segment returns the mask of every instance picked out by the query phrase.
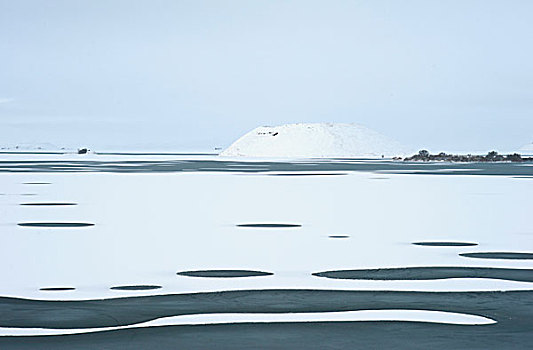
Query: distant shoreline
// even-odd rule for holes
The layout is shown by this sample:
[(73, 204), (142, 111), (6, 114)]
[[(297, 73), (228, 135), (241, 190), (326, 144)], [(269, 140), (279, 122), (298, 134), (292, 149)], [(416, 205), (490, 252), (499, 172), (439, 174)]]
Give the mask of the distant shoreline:
[[(426, 150), (421, 150), (418, 154), (402, 159), (405, 161), (425, 162), (432, 161), (464, 162), (533, 162), (533, 157), (523, 157), (517, 153), (505, 155), (501, 155), (494, 151), (488, 152), (487, 155), (471, 155), (473, 154), (461, 155), (447, 154), (443, 152), (436, 154), (431, 154)], [(395, 157), (394, 160), (403, 160), (399, 157)]]

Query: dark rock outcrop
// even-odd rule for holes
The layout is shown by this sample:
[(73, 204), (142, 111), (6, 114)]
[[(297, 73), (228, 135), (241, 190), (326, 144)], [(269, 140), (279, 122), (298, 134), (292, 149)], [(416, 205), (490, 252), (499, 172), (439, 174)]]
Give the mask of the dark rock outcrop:
[(462, 162), (518, 162), (533, 161), (533, 157), (521, 157), (521, 155), (516, 153), (507, 155), (501, 155), (494, 151), (489, 152), (487, 155), (474, 155), (470, 154), (464, 155), (459, 155), (447, 154), (443, 152), (434, 155), (430, 154), (427, 150), (420, 150), (419, 153), (410, 157), (406, 157), (403, 161), (439, 161)]

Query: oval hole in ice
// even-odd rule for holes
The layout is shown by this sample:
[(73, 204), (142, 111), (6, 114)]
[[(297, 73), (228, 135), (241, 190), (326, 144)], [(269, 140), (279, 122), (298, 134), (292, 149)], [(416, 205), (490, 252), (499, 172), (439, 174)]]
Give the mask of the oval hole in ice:
[(297, 224), (292, 224), (272, 223), (251, 223), (249, 224), (239, 224), (235, 225), (238, 227), (249, 228), (293, 228), (300, 227), (303, 225)]
[(455, 247), (470, 246), (474, 246), (478, 245), (478, 243), (468, 242), (444, 242), (440, 241), (442, 242), (414, 242), (411, 244), (416, 245), (422, 246), (443, 247)]
[(273, 273), (260, 271), (246, 270), (197, 270), (195, 271), (188, 271), (178, 272), (177, 275), (192, 277), (222, 278), (232, 278), (249, 277), (268, 276), (273, 275)]
[(533, 260), (533, 253), (515, 252), (474, 252), (470, 253), (462, 253), (458, 255), (469, 258), (492, 259), (496, 259), (519, 260)]
[(61, 202), (43, 202), (39, 203), (22, 203), (19, 205), (24, 206), (72, 206), (77, 205), (77, 203)]
[(38, 289), (41, 291), (71, 291), (76, 289), (73, 287), (45, 287)]
[(161, 286), (157, 285), (128, 285), (124, 286), (114, 286), (109, 289), (116, 290), (134, 291), (151, 290), (163, 288)]
[(533, 269), (494, 268), (488, 267), (463, 267), (459, 266), (447, 267), (438, 266), (440, 267), (416, 267), (394, 268), (370, 269), (344, 270), (336, 270), (313, 273), (314, 276), (336, 279), (357, 280), (431, 280), (457, 278), (480, 278), (528, 282), (533, 282)]
[(70, 228), (81, 227), (94, 226), (94, 224), (92, 223), (69, 222), (68, 222), (30, 222), (26, 223), (18, 223), (19, 226), (26, 227), (35, 227), (56, 228)]

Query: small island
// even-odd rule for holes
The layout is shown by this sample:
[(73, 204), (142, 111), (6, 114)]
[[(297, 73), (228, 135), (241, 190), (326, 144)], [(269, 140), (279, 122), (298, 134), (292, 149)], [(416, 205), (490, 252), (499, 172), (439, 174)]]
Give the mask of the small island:
[[(418, 154), (403, 159), (403, 161), (421, 161), (425, 162), (434, 161), (463, 162), (526, 162), (533, 161), (533, 157), (523, 157), (517, 153), (505, 155), (501, 155), (494, 151), (488, 152), (488, 155), (471, 155), (473, 154), (461, 155), (447, 154), (443, 152), (436, 154), (431, 154), (426, 150), (420, 150)], [(402, 159), (396, 156), (395, 160), (400, 160)]]

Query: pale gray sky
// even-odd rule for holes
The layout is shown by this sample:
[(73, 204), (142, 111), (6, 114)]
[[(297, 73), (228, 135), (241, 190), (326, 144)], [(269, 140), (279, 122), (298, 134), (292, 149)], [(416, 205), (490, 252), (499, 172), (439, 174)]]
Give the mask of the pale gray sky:
[(70, 0), (58, 1), (0, 0), (0, 145), (19, 143), (50, 143), (62, 146), (88, 145), (95, 149), (159, 149), (178, 150), (205, 149), (227, 145), (240, 135), (257, 126), (296, 122), (353, 122), (360, 123), (414, 147), (424, 147), (434, 150), (513, 150), (533, 140), (533, 1), (448, 0), (282, 1), (199, 1)]

